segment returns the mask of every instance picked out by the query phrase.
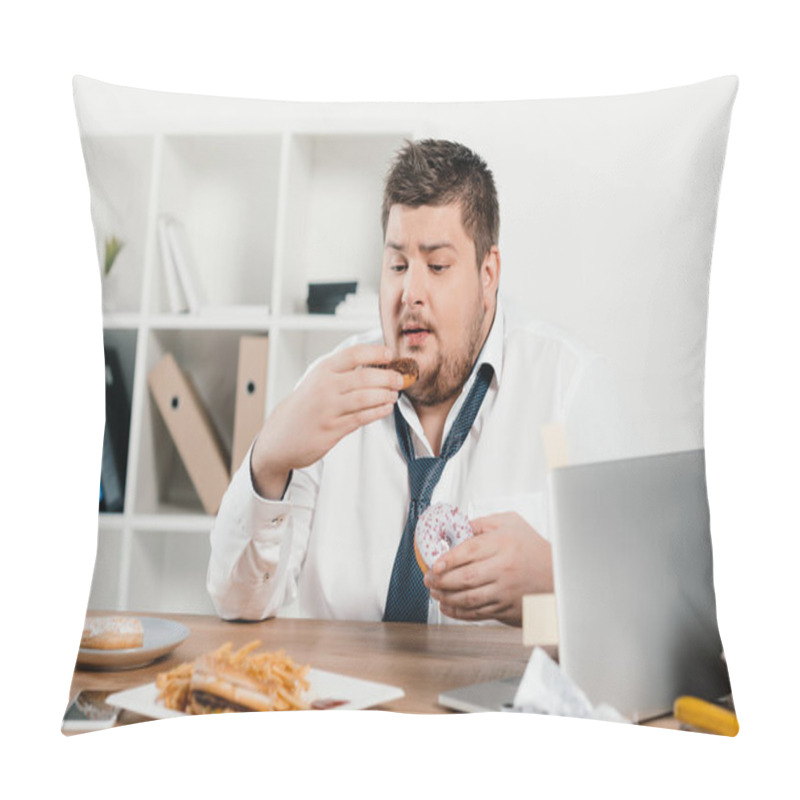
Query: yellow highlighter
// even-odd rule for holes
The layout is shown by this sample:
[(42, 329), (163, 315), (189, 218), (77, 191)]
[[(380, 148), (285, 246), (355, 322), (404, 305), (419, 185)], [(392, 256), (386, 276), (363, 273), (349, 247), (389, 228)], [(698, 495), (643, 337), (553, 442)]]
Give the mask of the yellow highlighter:
[(676, 719), (694, 727), (716, 734), (735, 737), (740, 729), (735, 713), (709, 702), (690, 696), (681, 696), (674, 701), (673, 712)]

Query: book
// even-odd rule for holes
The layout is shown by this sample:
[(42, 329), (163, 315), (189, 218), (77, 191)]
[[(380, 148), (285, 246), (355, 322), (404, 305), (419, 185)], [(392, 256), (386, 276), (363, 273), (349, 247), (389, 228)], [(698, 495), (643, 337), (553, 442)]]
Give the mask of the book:
[(195, 313), (206, 303), (202, 292), (197, 267), (184, 226), (180, 221), (172, 217), (167, 217), (165, 224), (165, 232), (171, 258), (187, 306), (189, 311)]
[(189, 307), (178, 277), (177, 268), (173, 257), (168, 230), (172, 221), (168, 215), (163, 214), (159, 216), (157, 226), (159, 251), (166, 285), (169, 310), (173, 313), (182, 313), (188, 311)]

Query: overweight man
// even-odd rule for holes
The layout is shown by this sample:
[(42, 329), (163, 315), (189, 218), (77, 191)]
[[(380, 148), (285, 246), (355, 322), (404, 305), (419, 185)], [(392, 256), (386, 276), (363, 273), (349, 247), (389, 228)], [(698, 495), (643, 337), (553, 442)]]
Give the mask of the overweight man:
[[(379, 294), (381, 332), (357, 335), (311, 367), (297, 386), (270, 414), (224, 496), (212, 533), (208, 588), (219, 615), (227, 619), (261, 619), (278, 614), (333, 619), (435, 622), (496, 620), (520, 626), (523, 595), (554, 590), (544, 496), (547, 469), (541, 431), (555, 422), (563, 426), (571, 461), (605, 460), (617, 451), (619, 430), (607, 374), (599, 360), (556, 329), (536, 322), (510, 326), (497, 299), (501, 269), (498, 201), (493, 175), (480, 157), (459, 143), (437, 140), (410, 142), (396, 155), (386, 179), (382, 210), (384, 241)], [(475, 536), (441, 556), (423, 578), (413, 554), (413, 525), (429, 503), (454, 504), (468, 516)], [(398, 371), (373, 368), (399, 357), (415, 359), (420, 379), (404, 391)]]

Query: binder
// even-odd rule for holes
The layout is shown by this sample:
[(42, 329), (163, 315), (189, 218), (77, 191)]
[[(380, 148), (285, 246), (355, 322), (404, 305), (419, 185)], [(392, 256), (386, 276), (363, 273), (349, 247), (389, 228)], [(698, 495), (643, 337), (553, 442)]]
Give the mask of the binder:
[(266, 402), (266, 388), (268, 353), (268, 336), (245, 335), (240, 338), (239, 349), (232, 454), (230, 469), (232, 475), (241, 464), (264, 421)]
[(104, 347), (106, 393), (105, 394), (105, 422), (101, 466), (101, 509), (108, 512), (119, 512), (123, 511), (129, 439), (130, 405), (123, 381), (120, 361), (116, 350), (111, 347)]
[(227, 455), (205, 407), (190, 379), (180, 368), (171, 353), (166, 353), (156, 366), (148, 373), (148, 385), (206, 513), (212, 515), (216, 514), (230, 480)]

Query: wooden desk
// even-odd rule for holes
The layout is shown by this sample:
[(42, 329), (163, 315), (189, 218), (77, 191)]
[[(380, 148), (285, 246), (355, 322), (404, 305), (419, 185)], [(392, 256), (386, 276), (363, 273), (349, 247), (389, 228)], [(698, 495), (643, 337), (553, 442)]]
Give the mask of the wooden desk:
[[(532, 650), (522, 644), (522, 630), (505, 626), (423, 625), (408, 623), (354, 622), (289, 619), (273, 619), (255, 623), (229, 623), (212, 616), (161, 614), (187, 626), (192, 633), (170, 655), (155, 663), (139, 669), (119, 671), (75, 670), (71, 687), (71, 698), (83, 689), (116, 691), (155, 681), (157, 674), (212, 650), (231, 640), (236, 648), (258, 638), (265, 650), (283, 649), (297, 663), (328, 671), (402, 687), (406, 696), (377, 708), (387, 710), (415, 713), (445, 713), (449, 710), (438, 704), (437, 697), (442, 691), (492, 679), (522, 675)], [(140, 716), (125, 712), (120, 716), (120, 725), (141, 720)]]
[[(236, 648), (258, 638), (265, 650), (283, 649), (295, 662), (319, 669), (401, 687), (406, 694), (403, 698), (375, 707), (384, 710), (425, 714), (448, 713), (437, 701), (440, 692), (476, 683), (523, 674), (533, 648), (523, 646), (521, 629), (502, 626), (423, 625), (407, 623), (356, 622), (287, 619), (273, 619), (255, 623), (229, 623), (212, 616), (161, 614), (187, 626), (191, 633), (170, 655), (146, 667), (120, 671), (76, 670), (72, 679), (70, 699), (84, 688), (114, 692), (155, 681), (157, 675), (231, 641)], [(117, 724), (128, 724), (145, 720), (140, 716), (124, 710)], [(664, 727), (678, 727), (674, 719), (665, 719), (648, 724)], [(554, 658), (554, 648), (544, 648)]]

